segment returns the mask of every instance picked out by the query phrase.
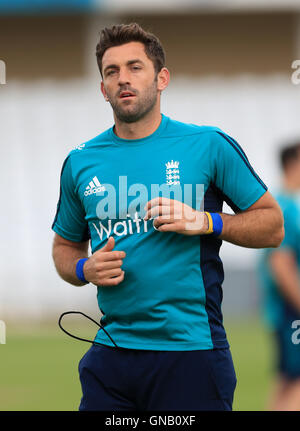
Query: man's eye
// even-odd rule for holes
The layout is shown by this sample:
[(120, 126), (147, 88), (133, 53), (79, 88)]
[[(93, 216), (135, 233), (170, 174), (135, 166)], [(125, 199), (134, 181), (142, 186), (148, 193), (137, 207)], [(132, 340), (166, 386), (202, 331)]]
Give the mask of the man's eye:
[(107, 72), (107, 76), (110, 76), (114, 74), (115, 73), (117, 72), (114, 70), (109, 71)]
[(132, 69), (135, 70), (139, 70), (142, 68), (139, 66), (133, 66)]

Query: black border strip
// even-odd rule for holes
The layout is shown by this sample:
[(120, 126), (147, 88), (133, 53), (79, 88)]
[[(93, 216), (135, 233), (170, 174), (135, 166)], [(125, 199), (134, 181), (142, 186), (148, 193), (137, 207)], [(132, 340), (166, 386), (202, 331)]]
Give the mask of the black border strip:
[(267, 186), (264, 183), (255, 172), (250, 163), (246, 155), (239, 144), (232, 138), (224, 134), (220, 132), (216, 132), (220, 135), (231, 145), (240, 156), (246, 165), (249, 169), (252, 174), (262, 186), (265, 190), (268, 190)]

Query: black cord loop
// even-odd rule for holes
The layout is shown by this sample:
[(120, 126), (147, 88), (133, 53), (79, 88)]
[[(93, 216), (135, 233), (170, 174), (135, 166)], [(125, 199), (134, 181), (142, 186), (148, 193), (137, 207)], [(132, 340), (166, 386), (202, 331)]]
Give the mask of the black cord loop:
[(115, 346), (115, 347), (119, 348), (119, 347), (114, 341), (108, 333), (103, 326), (89, 316), (88, 316), (82, 312), (76, 311), (70, 311), (62, 313), (59, 319), (58, 324), (61, 330), (71, 337), (81, 341), (89, 342), (89, 343), (102, 345), (102, 344), (95, 341), (82, 338), (76, 336), (72, 334), (67, 331), (62, 327), (61, 323), (63, 316), (67, 315), (68, 314), (80, 314), (90, 320), (98, 326), (104, 331), (111, 341)]

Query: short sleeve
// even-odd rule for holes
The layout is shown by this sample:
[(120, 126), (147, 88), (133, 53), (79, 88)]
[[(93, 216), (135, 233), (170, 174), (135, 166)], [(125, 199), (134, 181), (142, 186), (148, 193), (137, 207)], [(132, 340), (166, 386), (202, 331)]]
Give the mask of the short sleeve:
[(214, 184), (221, 192), (224, 199), (233, 210), (235, 212), (239, 212), (247, 209), (253, 204), (267, 191), (267, 187), (252, 168), (246, 155), (238, 143), (232, 138), (223, 132), (216, 131), (214, 135), (213, 145), (214, 157)]
[(55, 232), (66, 239), (77, 242), (85, 241), (89, 239), (88, 226), (87, 222), (85, 219), (85, 212), (81, 202), (75, 192), (74, 181), (72, 175), (71, 157), (69, 155), (66, 159), (61, 170), (60, 187), (60, 195), (57, 207), (56, 215), (52, 227)]

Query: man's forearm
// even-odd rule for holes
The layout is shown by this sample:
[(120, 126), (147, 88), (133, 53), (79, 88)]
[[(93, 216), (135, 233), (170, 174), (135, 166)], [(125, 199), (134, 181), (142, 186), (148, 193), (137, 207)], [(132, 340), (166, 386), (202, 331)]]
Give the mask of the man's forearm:
[(81, 277), (83, 276), (85, 280), (97, 286), (115, 286), (121, 283), (124, 279), (125, 272), (121, 269), (126, 253), (122, 250), (114, 250), (115, 242), (114, 237), (110, 235), (104, 247), (96, 251), (89, 257), (88, 256), (89, 241), (83, 242), (75, 242), (67, 240), (56, 234), (54, 239), (53, 248), (53, 258), (58, 274), (66, 281), (77, 286), (83, 286), (88, 282), (81, 282), (76, 275), (76, 265), (78, 261), (83, 258), (88, 258), (82, 269)]
[(300, 312), (300, 276), (295, 258), (290, 251), (284, 250), (279, 249), (271, 253), (269, 260), (270, 265), (272, 272), (277, 284), (279, 290), (292, 307)]
[(294, 309), (296, 309), (300, 314), (300, 281), (299, 274), (297, 277), (294, 273), (289, 276), (280, 283), (279, 281), (278, 285), (280, 290), (286, 299), (291, 305)]
[(53, 250), (53, 257), (56, 269), (61, 278), (67, 282), (72, 284), (76, 286), (81, 286), (85, 284), (78, 279), (76, 275), (76, 265), (79, 259), (83, 258), (88, 257), (87, 252), (77, 249), (75, 249), (66, 245), (57, 245)]
[(223, 229), (219, 238), (237, 245), (250, 248), (278, 247), (283, 239), (284, 233), (282, 214), (277, 209), (269, 208), (263, 208), (259, 209), (255, 209), (232, 215), (221, 213), (221, 215), (223, 222)]

